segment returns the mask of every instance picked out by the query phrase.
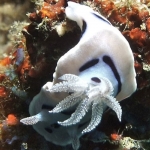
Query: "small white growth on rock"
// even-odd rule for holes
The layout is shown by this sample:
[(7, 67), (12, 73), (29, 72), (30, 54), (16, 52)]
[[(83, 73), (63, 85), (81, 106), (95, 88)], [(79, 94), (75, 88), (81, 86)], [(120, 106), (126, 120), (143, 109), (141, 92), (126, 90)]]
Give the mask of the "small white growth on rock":
[(143, 63), (143, 70), (148, 71), (150, 71), (150, 65), (145, 63)]
[(76, 26), (76, 24), (74, 22), (66, 20), (64, 20), (64, 21), (59, 23), (57, 22), (53, 22), (52, 27), (52, 29), (55, 29), (57, 33), (60, 37), (67, 33), (68, 32), (72, 32)]

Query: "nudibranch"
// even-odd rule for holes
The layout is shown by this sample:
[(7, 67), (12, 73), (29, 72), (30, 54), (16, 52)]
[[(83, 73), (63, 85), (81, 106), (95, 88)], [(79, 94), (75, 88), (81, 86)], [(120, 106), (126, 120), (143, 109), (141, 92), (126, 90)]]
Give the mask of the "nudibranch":
[(122, 100), (130, 96), (136, 89), (136, 84), (133, 54), (127, 41), (119, 31), (114, 27), (111, 24), (108, 20), (87, 6), (81, 5), (74, 2), (68, 2), (68, 5), (65, 10), (67, 18), (76, 22), (82, 31), (82, 35), (78, 44), (71, 49), (59, 59), (55, 70), (53, 82), (46, 83), (42, 88), (39, 94), (34, 97), (30, 105), (29, 110), (31, 117), (23, 118), (21, 122), (28, 125), (32, 125), (37, 132), (45, 137), (45, 139), (58, 145), (63, 145), (72, 144), (74, 150), (79, 149), (79, 139), (83, 134), (92, 130), (100, 123), (102, 114), (107, 106), (114, 110), (119, 120), (121, 120), (122, 110), (118, 101)]

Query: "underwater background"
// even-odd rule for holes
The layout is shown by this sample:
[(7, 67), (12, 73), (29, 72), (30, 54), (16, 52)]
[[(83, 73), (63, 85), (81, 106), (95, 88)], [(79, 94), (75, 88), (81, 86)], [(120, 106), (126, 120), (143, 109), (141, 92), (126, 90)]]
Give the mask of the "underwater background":
[[(13, 0), (1, 0), (0, 3), (0, 150), (72, 150), (71, 146), (62, 147), (48, 142), (31, 127), (33, 126), (27, 126), (20, 123), (20, 119), (24, 118), (29, 116), (28, 108), (30, 103), (35, 95), (38, 94), (42, 86), (48, 81), (52, 81), (57, 61), (66, 52), (77, 44), (80, 39), (81, 33), (80, 29), (75, 22), (66, 19), (64, 10), (67, 5), (67, 0)], [(102, 120), (98, 127), (93, 131), (84, 135), (80, 140), (81, 143), (80, 150), (150, 150), (150, 7), (150, 0), (95, 0), (91, 1), (81, 0), (72, 0), (75, 2), (89, 6), (107, 18), (124, 36), (128, 41), (131, 47), (134, 56), (135, 62), (134, 64), (137, 76), (136, 77), (138, 87), (135, 93), (130, 97), (120, 102), (123, 113), (121, 122), (119, 122), (114, 112), (108, 109), (103, 115)]]

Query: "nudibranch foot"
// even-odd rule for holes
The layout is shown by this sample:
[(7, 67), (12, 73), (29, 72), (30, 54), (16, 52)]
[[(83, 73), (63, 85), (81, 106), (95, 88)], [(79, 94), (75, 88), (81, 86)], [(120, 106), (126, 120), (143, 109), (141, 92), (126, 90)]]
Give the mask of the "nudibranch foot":
[[(62, 121), (58, 121), (59, 124), (63, 126), (68, 126), (76, 124), (80, 122), (90, 109), (91, 111), (92, 109), (92, 115), (91, 120), (88, 126), (82, 132), (82, 133), (89, 132), (92, 130), (100, 123), (102, 114), (103, 112), (103, 108), (105, 105), (108, 106), (115, 111), (120, 122), (121, 120), (122, 110), (119, 104), (113, 96), (111, 96), (113, 93), (113, 87), (111, 83), (107, 78), (101, 77), (100, 79), (95, 77), (88, 83), (79, 77), (75, 75), (70, 74), (66, 74), (61, 77), (58, 79), (67, 80), (56, 84), (49, 90), (52, 92), (73, 92), (73, 93), (57, 104), (55, 108), (51, 111), (49, 112), (57, 113), (61, 112), (65, 110), (78, 104), (77, 108), (76, 108), (74, 113), (71, 114), (71, 117), (66, 120)], [(99, 82), (94, 82), (95, 80), (99, 80)], [(77, 86), (80, 90), (80, 93), (77, 89)], [(85, 83), (84, 85), (82, 84)]]

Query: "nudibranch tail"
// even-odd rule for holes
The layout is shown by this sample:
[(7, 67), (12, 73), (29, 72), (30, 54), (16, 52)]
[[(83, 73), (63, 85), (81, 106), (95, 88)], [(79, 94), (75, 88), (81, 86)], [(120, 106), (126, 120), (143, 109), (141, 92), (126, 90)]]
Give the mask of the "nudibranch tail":
[(80, 142), (78, 137), (76, 136), (72, 138), (72, 144), (73, 150), (78, 150), (80, 146)]

